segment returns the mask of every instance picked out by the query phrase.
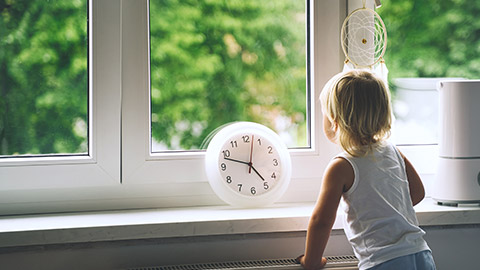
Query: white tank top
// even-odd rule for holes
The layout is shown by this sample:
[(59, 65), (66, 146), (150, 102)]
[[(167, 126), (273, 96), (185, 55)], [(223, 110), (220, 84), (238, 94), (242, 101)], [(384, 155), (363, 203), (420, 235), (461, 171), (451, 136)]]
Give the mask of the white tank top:
[(350, 189), (343, 194), (342, 205), (345, 212), (344, 229), (346, 235), (354, 250), (355, 254), (359, 260), (359, 266), (360, 270), (369, 268), (394, 258), (419, 252), (425, 250), (430, 250), (423, 238), (425, 232), (419, 228), (415, 212), (411, 201), (404, 160), (394, 145), (387, 143), (376, 146), (372, 153), (365, 157), (353, 157), (344, 152), (338, 156), (344, 158), (352, 165), (355, 175), (354, 182)]

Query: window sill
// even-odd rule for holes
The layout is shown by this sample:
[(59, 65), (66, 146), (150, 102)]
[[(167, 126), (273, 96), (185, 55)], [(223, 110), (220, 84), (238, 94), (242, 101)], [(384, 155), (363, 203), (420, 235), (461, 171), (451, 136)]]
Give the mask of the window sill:
[[(247, 234), (303, 231), (307, 228), (309, 217), (313, 209), (313, 204), (283, 204), (261, 209), (233, 209), (227, 206), (174, 209), (159, 209), (59, 214), (24, 216), (10, 216), (0, 217), (0, 248), (39, 245), (59, 244), (142, 239), (201, 236), (214, 235)], [(480, 206), (465, 206), (455, 207), (439, 206), (431, 199), (427, 198), (415, 207), (420, 225), (425, 226), (474, 224), (480, 224)], [(333, 230), (342, 230), (342, 213), (339, 211)]]

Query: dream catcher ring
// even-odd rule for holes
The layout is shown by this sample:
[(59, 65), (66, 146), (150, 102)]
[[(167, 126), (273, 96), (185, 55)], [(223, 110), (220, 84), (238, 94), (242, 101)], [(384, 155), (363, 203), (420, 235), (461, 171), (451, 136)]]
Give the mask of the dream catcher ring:
[(377, 64), (383, 62), (383, 57), (386, 51), (387, 37), (387, 31), (384, 23), (380, 16), (373, 10), (365, 7), (365, 0), (363, 0), (363, 7), (355, 10), (347, 16), (343, 23), (341, 33), (341, 46), (346, 58), (345, 62), (353, 65), (353, 68), (366, 68), (371, 69)]

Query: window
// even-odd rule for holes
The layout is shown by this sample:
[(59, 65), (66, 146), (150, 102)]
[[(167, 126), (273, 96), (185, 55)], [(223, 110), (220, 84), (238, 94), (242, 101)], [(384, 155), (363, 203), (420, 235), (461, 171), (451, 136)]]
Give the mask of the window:
[(382, 7), (377, 10), (386, 24), (388, 32), (388, 44), (385, 59), (389, 70), (390, 86), (394, 93), (394, 109), (397, 121), (397, 126), (393, 133), (397, 142), (403, 144), (438, 144), (437, 128), (438, 114), (438, 94), (436, 90), (436, 84), (439, 80), (451, 77), (473, 79), (478, 78), (480, 68), (478, 55), (479, 31), (480, 27), (476, 21), (476, 17), (480, 9), (480, 3), (465, 0), (453, 1), (416, 1), (412, 0), (402, 1), (382, 0)]
[(434, 183), (437, 166), (436, 158), (438, 154), (438, 110), (438, 94), (436, 90), (436, 82), (448, 78), (459, 78), (474, 79), (478, 78), (480, 68), (478, 55), (479, 31), (480, 27), (476, 19), (480, 7), (479, 3), (465, 0), (453, 1), (416, 1), (412, 0), (402, 1), (382, 0), (382, 7), (377, 10), (383, 19), (388, 30), (388, 43), (385, 58), (386, 63), (389, 69), (389, 82), (393, 95), (394, 112), (396, 117), (396, 125), (392, 133), (392, 137), (396, 143), (406, 145), (400, 148), (406, 154), (422, 175), (428, 195)]
[[(149, 21), (149, 1), (88, 1), (88, 96), (86, 112), (87, 152), (77, 155), (22, 156), (0, 159), (0, 214), (86, 210), (123, 209), (145, 207), (167, 207), (213, 205), (221, 203), (209, 186), (204, 173), (202, 151), (176, 151), (158, 152), (152, 151), (151, 127), (165, 115), (159, 115), (155, 99), (163, 94), (155, 84), (154, 73), (159, 71), (150, 65), (150, 57), (154, 49), (150, 48)], [(279, 73), (280, 81), (294, 87), (286, 88), (261, 71), (255, 73), (260, 77), (253, 79), (246, 75), (247, 79), (238, 83), (244, 87), (257, 84), (260, 88), (268, 90), (267, 83), (274, 83), (282, 95), (295, 91), (295, 105), (282, 105), (275, 99), (259, 103), (261, 113), (267, 107), (293, 123), (290, 129), (298, 134), (291, 150), (293, 166), (292, 184), (282, 202), (315, 201), (323, 169), (336, 149), (323, 137), (318, 97), (323, 84), (334, 74), (339, 71), (343, 60), (338, 40), (342, 18), (347, 5), (342, 1), (307, 1), (297, 0), (272, 3), (272, 8), (283, 8), (280, 3), (295, 4), (294, 12), (284, 18), (292, 20), (288, 27), (302, 25), (298, 32), (286, 32), (285, 36), (291, 35), (294, 39), (277, 42), (272, 39), (273, 49), (270, 56), (280, 60), (288, 43), (292, 42), (298, 53), (283, 69), (268, 69)], [(223, 33), (217, 37), (226, 49), (228, 43), (233, 57), (237, 43), (242, 49), (243, 59), (237, 51), (243, 69), (254, 69), (262, 56), (240, 38)], [(198, 148), (198, 143), (180, 145), (183, 150)], [(170, 149), (179, 149), (168, 139), (163, 142)], [(225, 120), (254, 120), (261, 115), (251, 117)], [(202, 132), (208, 133), (202, 118), (200, 125)], [(163, 141), (153, 131), (153, 136), (158, 142)], [(262, 98), (267, 98), (271, 93), (261, 92)], [(244, 93), (239, 98), (252, 99)], [(252, 6), (261, 5), (256, 1), (251, 1)], [(270, 20), (278, 20), (270, 16), (264, 17)], [(275, 126), (267, 121), (266, 125)], [(307, 82), (307, 73), (311, 81)], [(188, 127), (195, 127), (193, 122)]]
[(205, 137), (219, 126), (234, 121), (252, 121), (261, 123), (272, 128), (284, 138), (286, 144), (292, 147), (309, 147), (308, 110), (309, 87), (307, 81), (309, 74), (306, 60), (308, 56), (307, 39), (309, 17), (305, 0), (282, 0), (278, 1), (225, 1), (165, 2), (149, 1), (150, 43), (151, 117), (152, 152), (171, 150), (199, 150)]
[[(122, 182), (125, 186), (134, 185), (142, 185), (159, 188), (149, 190), (152, 201), (156, 201), (160, 204), (174, 206), (216, 204), (221, 203), (212, 193), (204, 172), (204, 153), (197, 151), (186, 151), (154, 152), (149, 127), (167, 116), (158, 115), (154, 99), (150, 104), (150, 99), (161, 98), (162, 93), (161, 84), (155, 82), (166, 73), (154, 65), (160, 65), (155, 56), (148, 57), (148, 53), (162, 55), (154, 41), (160, 38), (160, 34), (150, 35), (148, 31), (148, 22), (155, 21), (154, 17), (148, 18), (147, 7), (124, 3), (124, 9), (129, 11), (123, 13), (124, 25), (131, 26), (134, 31), (128, 27), (123, 33), (123, 74), (129, 76), (123, 76), (122, 137)], [(317, 194), (311, 187), (319, 187), (323, 170), (310, 170), (320, 164), (325, 165), (332, 150), (327, 147), (319, 149), (326, 141), (321, 130), (321, 119), (315, 116), (320, 115), (318, 100), (319, 92), (327, 79), (340, 70), (340, 47), (338, 46), (339, 24), (338, 20), (329, 20), (329, 24), (320, 24), (321, 21), (329, 19), (340, 10), (340, 3), (335, 5), (310, 1), (307, 6), (301, 7), (309, 11), (309, 16), (302, 15), (303, 20), (310, 18), (310, 22), (301, 22), (300, 32), (304, 31), (307, 23), (312, 26), (308, 33), (309, 37), (301, 47), (313, 49), (313, 42), (320, 44), (311, 55), (310, 61), (312, 77), (318, 85), (310, 84), (311, 90), (307, 98), (305, 92), (306, 77), (299, 81), (302, 86), (292, 87), (293, 90), (301, 89), (300, 98), (305, 109), (311, 107), (310, 114), (305, 119), (311, 118), (312, 132), (311, 147), (291, 150), (294, 171), (292, 177), (298, 183), (293, 185), (284, 199), (290, 201), (314, 200)], [(224, 32), (215, 37), (224, 53), (223, 57), (238, 68), (252, 69), (242, 58), (239, 51), (236, 59), (234, 54), (228, 55), (228, 44), (238, 39), (219, 28)], [(332, 43), (323, 49), (322, 37), (313, 34), (327, 31), (324, 37), (333, 34)], [(180, 46), (163, 44), (165, 50), (183, 50), (190, 43)], [(221, 81), (214, 93), (221, 91), (227, 92), (231, 90), (229, 85)], [(186, 97), (194, 100), (197, 95), (203, 95), (204, 85)], [(242, 87), (253, 81), (251, 80), (234, 82)], [(196, 8), (180, 5), (198, 16)], [(193, 57), (177, 51), (173, 57)], [(238, 45), (248, 52), (253, 53), (255, 48), (242, 47), (238, 41)], [(275, 46), (277, 37), (269, 37), (271, 41), (269, 46)], [(186, 24), (180, 27), (195, 28), (187, 23), (194, 23), (185, 18)], [(265, 83), (265, 75), (258, 71), (261, 80), (258, 82)], [(279, 58), (273, 47), (270, 53), (273, 58)], [(171, 74), (183, 79), (181, 70)], [(226, 23), (231, 23), (230, 14), (225, 13)], [(306, 76), (307, 67), (303, 65), (301, 75)], [(252, 2), (252, 6), (258, 9), (262, 7), (256, 2)], [(151, 95), (150, 94), (149, 74), (152, 78)], [(192, 87), (198, 87), (204, 83), (192, 83)], [(206, 65), (213, 60), (207, 55)], [(239, 118), (227, 119), (221, 121), (233, 121)], [(326, 28), (332, 29), (332, 25), (337, 28), (335, 32)], [(204, 37), (200, 34), (198, 40), (203, 41)], [(153, 26), (150, 31), (160, 31)], [(239, 93), (247, 98), (249, 93)], [(176, 38), (182, 40), (188, 37), (181, 36)], [(167, 88), (166, 95), (172, 95)], [(168, 21), (174, 21), (175, 15), (169, 14), (174, 17)], [(224, 62), (214, 63), (222, 66)], [(276, 3), (294, 3), (288, 1)], [(191, 124), (185, 124), (188, 130)], [(164, 33), (167, 39), (169, 33)], [(207, 3), (216, 3), (214, 0)], [(168, 139), (165, 145), (169, 146)], [(264, 17), (269, 21), (269, 16)], [(224, 3), (229, 1), (218, 1)]]
[[(1, 129), (3, 145), (0, 163), (0, 214), (45, 211), (61, 211), (63, 201), (65, 209), (71, 209), (79, 201), (88, 199), (82, 188), (97, 186), (113, 186), (120, 183), (120, 57), (120, 25), (119, 6), (99, 2), (76, 1), (65, 3), (58, 1), (22, 1), (8, 6), (2, 6), (1, 31), (10, 31), (9, 35), (2, 35), (2, 52), (2, 85), (7, 84), (4, 78), (11, 84), (1, 88), (2, 95), (14, 90), (26, 95), (18, 96), (10, 94), (0, 100)], [(12, 131), (19, 132), (13, 136), (21, 139), (11, 143), (5, 134)], [(10, 12), (15, 12), (16, 19), (9, 16)], [(18, 103), (11, 98), (21, 99)], [(15, 46), (16, 42), (22, 45)]]

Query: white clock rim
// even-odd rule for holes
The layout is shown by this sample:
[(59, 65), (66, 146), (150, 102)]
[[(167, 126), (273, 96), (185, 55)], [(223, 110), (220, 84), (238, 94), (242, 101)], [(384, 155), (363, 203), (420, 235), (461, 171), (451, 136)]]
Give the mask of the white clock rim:
[[(224, 201), (235, 206), (254, 207), (268, 205), (273, 203), (279, 199), (286, 191), (290, 182), (291, 174), (291, 159), (286, 146), (277, 134), (267, 127), (258, 123), (250, 122), (235, 122), (223, 128), (214, 135), (207, 149), (206, 156), (205, 165), (208, 180), (212, 188), (219, 197)], [(279, 154), (280, 161), (282, 165), (282, 173), (278, 181), (271, 190), (262, 194), (254, 196), (249, 196), (235, 192), (223, 181), (218, 181), (223, 178), (217, 166), (220, 158), (219, 154), (225, 141), (231, 138), (248, 132), (252, 132), (260, 135), (269, 140), (277, 150)], [(282, 149), (287, 149), (286, 151), (278, 151)]]

